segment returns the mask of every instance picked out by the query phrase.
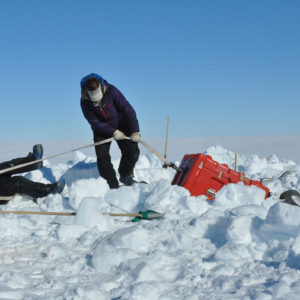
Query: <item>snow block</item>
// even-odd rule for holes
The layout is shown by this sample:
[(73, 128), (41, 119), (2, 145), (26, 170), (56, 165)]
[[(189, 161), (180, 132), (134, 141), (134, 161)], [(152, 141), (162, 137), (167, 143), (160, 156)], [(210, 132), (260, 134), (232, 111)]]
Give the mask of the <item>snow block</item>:
[(194, 196), (205, 195), (209, 200), (213, 200), (215, 198), (215, 194), (225, 185), (232, 183), (237, 183), (241, 182), (248, 186), (255, 186), (264, 190), (265, 192), (265, 200), (269, 194), (269, 189), (263, 185), (258, 181), (252, 180), (246, 177), (244, 173), (235, 171), (231, 169), (225, 164), (221, 164), (216, 161), (209, 155), (205, 155), (200, 153), (201, 154), (188, 154), (184, 156), (179, 167), (182, 171), (177, 171), (172, 181), (172, 185), (176, 185), (181, 186), (189, 190), (191, 195)]

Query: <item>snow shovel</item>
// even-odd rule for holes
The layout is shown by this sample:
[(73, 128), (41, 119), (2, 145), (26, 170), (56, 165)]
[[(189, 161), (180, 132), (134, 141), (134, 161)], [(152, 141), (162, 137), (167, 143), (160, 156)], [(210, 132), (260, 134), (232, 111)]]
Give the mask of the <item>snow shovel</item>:
[(264, 185), (267, 184), (267, 183), (278, 179), (278, 180), (282, 181), (285, 177), (291, 174), (293, 174), (293, 172), (288, 170), (288, 171), (283, 172), (278, 178), (260, 178), (260, 182)]
[(300, 208), (300, 193), (296, 190), (289, 190), (284, 192), (280, 195), (280, 199), (283, 199), (285, 203), (296, 206), (299, 206)]
[(108, 215), (116, 217), (118, 216), (135, 217), (132, 221), (133, 222), (138, 222), (142, 219), (145, 220), (149, 220), (158, 219), (163, 217), (163, 214), (157, 212), (152, 210), (148, 210), (144, 211), (139, 211), (139, 213), (137, 214), (131, 213), (133, 214), (127, 213), (129, 214), (123, 213), (111, 213)]

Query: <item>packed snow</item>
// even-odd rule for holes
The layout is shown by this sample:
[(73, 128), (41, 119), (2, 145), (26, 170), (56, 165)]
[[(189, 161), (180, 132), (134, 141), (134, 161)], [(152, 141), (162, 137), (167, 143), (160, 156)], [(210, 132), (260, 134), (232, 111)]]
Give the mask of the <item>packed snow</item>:
[[(208, 201), (205, 196), (192, 197), (185, 188), (171, 185), (175, 170), (162, 168), (162, 162), (150, 153), (143, 152), (136, 166), (135, 175), (136, 180), (145, 180), (149, 184), (137, 184), (131, 187), (122, 186), (117, 190), (110, 190), (104, 180), (98, 176), (95, 154), (76, 151), (69, 160), (46, 161), (42, 169), (23, 175), (32, 180), (47, 183), (65, 177), (66, 187), (61, 195), (51, 195), (34, 202), (29, 197), (17, 196), (6, 205), (1, 205), (0, 210), (16, 210), (76, 212), (76, 216), (23, 215), (7, 214), (0, 215), (0, 299), (67, 299), (142, 300), (247, 299), (300, 299), (300, 208), (279, 201), (279, 195), (289, 189), (300, 190), (300, 166), (294, 160), (277, 158), (275, 148), (273, 154), (265, 157), (254, 154), (239, 154), (238, 165), (251, 179), (274, 178), (267, 184), (273, 195), (264, 201), (264, 191), (258, 188), (235, 184), (227, 185), (218, 192), (214, 201)], [(203, 152), (219, 162), (234, 168), (234, 152), (221, 146), (210, 146)], [(108, 213), (135, 213), (147, 210), (153, 210), (164, 214), (164, 218), (133, 223), (129, 217), (112, 217)], [(293, 172), (280, 181), (278, 177), (287, 169)], [(117, 170), (119, 157), (114, 157), (113, 163)], [(186, 151), (176, 158), (178, 164)], [(9, 153), (19, 154), (17, 150)]]

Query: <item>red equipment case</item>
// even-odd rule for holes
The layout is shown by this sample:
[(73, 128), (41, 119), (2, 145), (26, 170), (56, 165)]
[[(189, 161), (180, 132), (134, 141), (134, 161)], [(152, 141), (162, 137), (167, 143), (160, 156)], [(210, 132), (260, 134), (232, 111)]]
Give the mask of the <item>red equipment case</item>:
[(191, 195), (194, 196), (205, 195), (209, 200), (213, 200), (215, 198), (215, 194), (225, 185), (229, 183), (235, 183), (242, 182), (246, 185), (250, 186), (251, 185), (257, 186), (265, 191), (265, 200), (269, 194), (269, 189), (263, 185), (258, 181), (249, 179), (241, 172), (237, 172), (231, 169), (225, 164), (221, 164), (213, 160), (211, 156), (202, 154), (188, 154), (184, 156), (179, 167), (181, 171), (177, 171), (172, 181), (172, 185), (176, 185), (184, 187), (189, 190)]

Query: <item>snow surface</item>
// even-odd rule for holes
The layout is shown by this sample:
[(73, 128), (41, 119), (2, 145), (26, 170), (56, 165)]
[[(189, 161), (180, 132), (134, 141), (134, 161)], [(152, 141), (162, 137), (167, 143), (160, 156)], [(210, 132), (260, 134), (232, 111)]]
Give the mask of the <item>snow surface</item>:
[[(27, 178), (46, 183), (64, 176), (67, 184), (62, 195), (50, 195), (34, 203), (29, 197), (17, 196), (6, 205), (1, 206), (0, 210), (77, 211), (77, 216), (15, 215), (0, 215), (0, 299), (108, 299), (112, 300), (159, 299), (164, 300), (189, 299), (300, 299), (300, 208), (280, 202), (279, 195), (284, 191), (290, 189), (300, 190), (300, 165), (291, 160), (278, 158), (275, 154), (263, 158), (256, 154), (239, 155), (239, 169), (245, 170), (247, 176), (253, 179), (264, 177), (275, 178), (268, 184), (273, 196), (264, 201), (264, 192), (256, 187), (248, 187), (241, 184), (225, 186), (217, 195), (215, 201), (207, 201), (204, 196), (191, 197), (186, 189), (170, 184), (175, 172), (171, 169), (163, 169), (160, 161), (151, 154), (143, 154), (138, 161), (135, 172), (136, 178), (150, 183), (110, 190), (104, 180), (99, 178), (94, 155), (76, 151), (69, 160), (46, 161), (43, 169), (25, 174)], [(144, 220), (133, 224), (130, 218), (108, 216), (110, 212), (132, 213), (149, 209), (164, 213), (164, 218), (150, 221)], [(205, 152), (221, 163), (225, 163), (234, 168), (234, 153), (218, 145), (208, 148)], [(18, 156), (28, 145), (20, 145), (7, 153), (1, 152), (1, 158), (8, 154)], [(292, 174), (279, 181), (278, 176), (286, 170), (292, 170)], [(118, 159), (112, 160), (117, 170)], [(178, 161), (188, 152), (182, 151)]]

